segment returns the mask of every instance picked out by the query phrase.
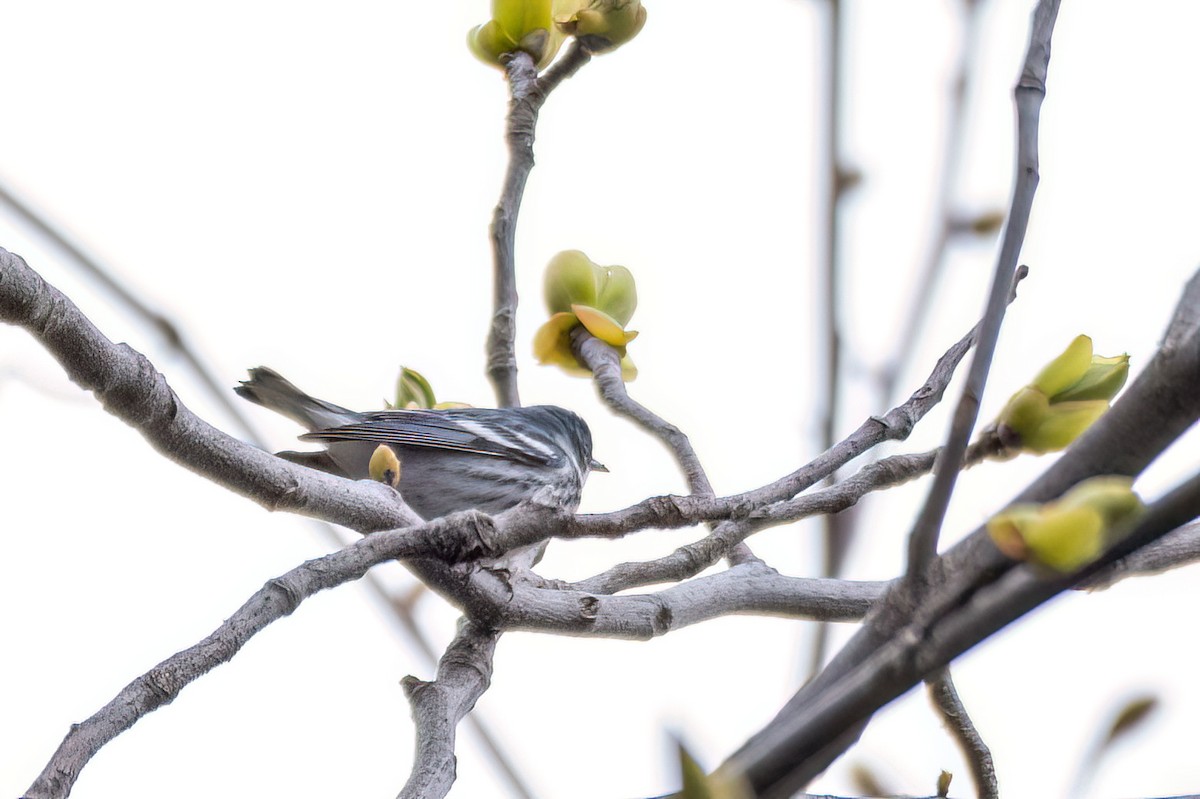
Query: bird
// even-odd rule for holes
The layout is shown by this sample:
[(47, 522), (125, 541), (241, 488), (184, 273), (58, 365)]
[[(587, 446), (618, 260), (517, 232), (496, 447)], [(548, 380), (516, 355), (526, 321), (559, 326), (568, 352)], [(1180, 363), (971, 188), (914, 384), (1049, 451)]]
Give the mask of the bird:
[(399, 479), (395, 486), (406, 503), (427, 521), (470, 508), (490, 514), (503, 512), (549, 487), (547, 499), (572, 512), (578, 507), (589, 472), (609, 470), (592, 457), (592, 437), (586, 422), (572, 411), (552, 405), (505, 408), (400, 409), (358, 412), (312, 397), (268, 367), (249, 369), (249, 378), (233, 389), (242, 397), (297, 422), (309, 431), (298, 438), (327, 445), (321, 451), (276, 453), (287, 460), (352, 479), (369, 478), (371, 458), (381, 444), (391, 448), (399, 462)]

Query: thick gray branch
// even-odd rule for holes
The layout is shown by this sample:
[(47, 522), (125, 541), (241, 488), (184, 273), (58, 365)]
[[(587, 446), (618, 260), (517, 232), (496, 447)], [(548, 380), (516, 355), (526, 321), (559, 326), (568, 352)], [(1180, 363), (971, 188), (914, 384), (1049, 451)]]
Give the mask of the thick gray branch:
[(394, 492), (381, 485), (362, 485), (294, 465), (238, 441), (201, 420), (186, 407), (146, 357), (124, 344), (117, 344), (105, 337), (67, 297), (46, 282), (19, 257), (0, 247), (0, 321), (24, 327), (49, 351), (75, 383), (94, 394), (104, 408), (141, 433), (154, 448), (170, 459), (271, 510), (286, 510), (340, 524), (362, 532), (396, 527), (406, 523), (405, 507)]
[(411, 676), (405, 678), (402, 685), (410, 702), (417, 736), (414, 766), (409, 779), (399, 795), (399, 799), (417, 799), (446, 796), (453, 784), (456, 774), (455, 742), (457, 725), (490, 685), (494, 652), (499, 633), (463, 619), (456, 636), (438, 663), (436, 682), (425, 682)]

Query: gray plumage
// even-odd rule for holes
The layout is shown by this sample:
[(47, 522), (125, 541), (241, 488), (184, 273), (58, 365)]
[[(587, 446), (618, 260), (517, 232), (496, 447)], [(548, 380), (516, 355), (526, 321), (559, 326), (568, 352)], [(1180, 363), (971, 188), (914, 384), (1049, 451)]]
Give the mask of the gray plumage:
[(268, 367), (250, 369), (250, 378), (234, 389), (240, 396), (292, 419), (310, 431), (299, 438), (326, 444), (325, 452), (279, 452), (280, 457), (354, 479), (368, 478), (368, 462), (379, 443), (391, 446), (402, 463), (398, 489), (409, 506), (427, 520), (469, 508), (491, 513), (504, 511), (549, 485), (555, 500), (572, 512), (578, 505), (583, 485), (590, 470), (605, 468), (593, 460), (591, 434), (585, 422), (573, 412), (552, 405), (502, 409), (462, 408), (439, 410), (392, 410), (361, 413), (309, 396)]

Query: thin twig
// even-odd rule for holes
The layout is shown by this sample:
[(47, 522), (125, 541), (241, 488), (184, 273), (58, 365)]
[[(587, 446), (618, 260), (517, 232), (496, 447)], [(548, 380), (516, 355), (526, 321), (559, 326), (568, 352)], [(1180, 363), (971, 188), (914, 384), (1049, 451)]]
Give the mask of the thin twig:
[(946, 124), (941, 159), (939, 163), (935, 204), (935, 227), (925, 249), (924, 260), (920, 267), (905, 318), (900, 327), (901, 333), (895, 340), (896, 346), (879, 373), (879, 396), (884, 405), (892, 401), (899, 381), (912, 357), (918, 350), (919, 331), (923, 322), (931, 316), (930, 308), (942, 270), (946, 262), (946, 252), (955, 232), (963, 226), (959, 216), (955, 194), (967, 132), (966, 99), (973, 83), (983, 4), (980, 0), (960, 0), (961, 31), (958, 55), (946, 104)]
[(1117, 561), (1108, 569), (1098, 574), (1080, 587), (1090, 591), (1104, 590), (1129, 577), (1155, 575), (1200, 561), (1200, 521), (1185, 525), (1162, 537), (1152, 546), (1144, 547)]
[(520, 406), (515, 348), (518, 297), (516, 287), (515, 240), (518, 217), (527, 180), (534, 165), (533, 149), (539, 112), (551, 91), (590, 60), (592, 54), (576, 40), (565, 54), (539, 79), (532, 57), (522, 51), (512, 54), (505, 67), (510, 89), (510, 101), (506, 124), (506, 136), (509, 158), (499, 201), (494, 211), (491, 229), (494, 269), (494, 304), (487, 345), (487, 372), (500, 407)]
[[(571, 343), (580, 360), (592, 371), (595, 385), (603, 401), (619, 414), (631, 420), (662, 441), (670, 449), (682, 471), (691, 494), (700, 497), (713, 497), (715, 492), (686, 434), (630, 397), (622, 380), (618, 354), (612, 347), (597, 339), (581, 326), (571, 332)], [(758, 560), (745, 542), (738, 542), (728, 553), (730, 563), (737, 564)]]
[(822, 769), (858, 737), (862, 727), (823, 728), (823, 745), (798, 757), (797, 749), (780, 746), (782, 728), (798, 723), (796, 719), (812, 719), (810, 709), (841, 690), (838, 686), (874, 651), (892, 639), (896, 626), (912, 606), (914, 590), (923, 587), (928, 562), (936, 555), (940, 526), (978, 409), (979, 398), (1003, 314), (1004, 298), (1010, 288), (1020, 244), (1028, 219), (1037, 172), (1036, 150), (1037, 116), (1044, 91), (1050, 40), (1059, 0), (1039, 0), (1032, 22), (1030, 39), (1021, 76), (1014, 92), (1017, 103), (1018, 127), (1018, 154), (1014, 194), (987, 312), (979, 334), (980, 350), (974, 359), (971, 378), (957, 409), (951, 433), (926, 504), (910, 538), (910, 552), (906, 591), (893, 592), (894, 610), (862, 628), (826, 669), (798, 692), (763, 731), (753, 737), (733, 758), (739, 765), (754, 762), (754, 788), (782, 792), (800, 788), (814, 771)]
[[(975, 343), (980, 327), (978, 323), (941, 356), (924, 383), (914, 391), (908, 399), (881, 416), (871, 416), (856, 430), (832, 448), (827, 450), (799, 469), (765, 486), (740, 494), (739, 498), (748, 503), (756, 505), (793, 496), (815, 484), (849, 461), (885, 441), (904, 441), (919, 421), (939, 403), (960, 362)], [(1029, 272), (1024, 266), (1017, 270), (1010, 288), (1009, 302), (1015, 300), (1017, 286)]]
[[(956, 67), (951, 81), (946, 113), (945, 145), (938, 171), (935, 211), (936, 228), (926, 248), (925, 260), (919, 272), (912, 298), (892, 355), (886, 359), (878, 377), (879, 402), (884, 406), (892, 402), (900, 378), (904, 373), (911, 357), (918, 351), (917, 342), (920, 325), (927, 318), (947, 249), (954, 232), (963, 227), (956, 213), (954, 192), (966, 136), (965, 102), (974, 74), (973, 68), (981, 19), (981, 0), (962, 0), (962, 31)], [(855, 536), (856, 511), (829, 518), (835, 519), (839, 527), (837, 547), (844, 553)], [(810, 674), (815, 674), (824, 662), (828, 638), (828, 626), (820, 625), (817, 629)], [(834, 544), (827, 541), (827, 553), (832, 553)]]
[(851, 507), (868, 492), (896, 486), (928, 472), (933, 467), (935, 452), (893, 456), (869, 465), (853, 476), (833, 486), (758, 509), (741, 518), (733, 518), (720, 523), (704, 538), (678, 548), (669, 555), (651, 561), (619, 564), (599, 574), (574, 584), (580, 590), (609, 593), (652, 584), (681, 580), (694, 575), (714, 564), (732, 548), (754, 532), (820, 514), (835, 513)]
[[(504, 67), (511, 91), (506, 127), (509, 160), (499, 201), (494, 212), (491, 228), (494, 266), (494, 307), (487, 347), (487, 372), (500, 407), (520, 406), (515, 348), (518, 295), (516, 288), (515, 239), (518, 217), (526, 183), (534, 164), (533, 150), (538, 114), (550, 92), (590, 60), (591, 53), (578, 42), (539, 79), (532, 57), (520, 50), (512, 55)], [(488, 687), (495, 644), (500, 633), (467, 633), (477, 626), (464, 618), (459, 635), (444, 654), (434, 683), (408, 683), (419, 740), (411, 776), (400, 796), (443, 796), (454, 782), (454, 746), (456, 725), (472, 708), (476, 700)], [(524, 571), (535, 553), (525, 551), (504, 560), (507, 568)], [(488, 737), (482, 724), (477, 724), (489, 748), (498, 753), (498, 745)], [(497, 760), (514, 779), (517, 774), (506, 760)], [(516, 778), (513, 785), (525, 796), (530, 792)], [(416, 563), (417, 574), (428, 575), (422, 564)], [(465, 666), (458, 661), (467, 656), (471, 662)]]
[(999, 793), (995, 767), (991, 752), (972, 721), (957, 691), (948, 668), (944, 668), (925, 680), (931, 701), (953, 736), (969, 766), (978, 799), (998, 799)]
[(1042, 0), (1035, 11), (1029, 46), (1022, 71), (1014, 92), (1017, 115), (1017, 148), (1014, 192), (1004, 231), (987, 306), (972, 362), (942, 455), (944, 460), (935, 470), (935, 480), (910, 535), (907, 577), (914, 586), (919, 585), (927, 566), (936, 555), (940, 529), (954, 489), (962, 458), (974, 427), (1007, 303), (1006, 299), (1026, 232), (1039, 179), (1038, 164), (1038, 143), (1040, 107), (1045, 96), (1051, 37), (1058, 10), (1058, 0)]
[(619, 356), (613, 348), (593, 336), (581, 325), (571, 331), (572, 348), (582, 363), (592, 371), (595, 385), (603, 401), (618, 414), (629, 419), (664, 443), (672, 453), (680, 467), (690, 492), (695, 495), (709, 497), (714, 495), (711, 484), (686, 434), (630, 397), (620, 374)]
[(19, 219), (46, 237), (86, 274), (96, 281), (125, 307), (160, 335), (168, 348), (185, 361), (210, 397), (232, 420), (245, 436), (261, 446), (262, 438), (243, 410), (241, 404), (235, 403), (228, 386), (215, 378), (214, 371), (205, 362), (180, 328), (164, 313), (153, 308), (116, 276), (116, 271), (37, 210), (10, 187), (0, 181), (0, 202), (7, 206)]
[[(919, 420), (938, 403), (958, 364), (972, 345), (978, 330), (978, 324), (942, 356), (925, 382), (908, 400), (882, 416), (869, 419), (847, 438), (800, 469), (766, 486), (736, 495), (717, 499), (702, 496), (651, 498), (617, 513), (585, 517), (595, 533), (606, 524), (615, 523), (614, 532), (621, 531), (622, 521), (635, 517), (644, 519), (644, 526), (681, 526), (698, 521), (722, 518), (779, 502), (808, 488), (856, 456), (885, 440), (903, 440)], [(681, 568), (685, 577), (696, 572), (687, 571), (695, 564), (703, 563), (702, 569), (722, 557), (735, 528), (717, 528), (707, 539), (684, 547), (650, 565), (636, 564), (638, 574), (677, 574)], [(597, 385), (601, 392), (610, 391), (618, 403), (623, 392), (615, 351), (597, 341), (584, 351), (581, 345), (594, 339), (583, 332), (574, 332), (572, 344), (577, 354), (597, 376)], [(612, 586), (630, 578), (632, 564), (622, 564), (583, 582), (589, 586)], [(1014, 275), (1009, 294), (1010, 303), (1016, 296), (1016, 287), (1028, 272), (1023, 267)], [(681, 464), (686, 474), (690, 462), (685, 455)], [(648, 429), (654, 430), (652, 420), (646, 420)]]
[[(839, 308), (841, 267), (840, 254), (841, 204), (847, 189), (841, 153), (843, 74), (842, 62), (845, 37), (841, 0), (827, 0), (825, 91), (824, 163), (826, 196), (821, 212), (820, 230), (823, 242), (820, 276), (823, 289), (816, 311), (824, 320), (823, 338), (825, 346), (822, 413), (820, 429), (820, 446), (823, 452), (834, 446), (842, 383), (842, 334)], [(834, 578), (840, 573), (849, 543), (844, 517), (831, 513), (823, 518), (823, 575)], [(812, 657), (817, 664), (823, 659), (827, 629), (824, 625), (818, 625)], [(825, 483), (831, 485), (835, 477), (831, 473)]]
[[(1186, 285), (1158, 351), (1110, 410), (1020, 494), (1012, 502), (1045, 502), (1058, 497), (1081, 480), (1098, 475), (1137, 475), (1200, 418), (1200, 270)], [(729, 762), (772, 757), (784, 726), (814, 723), (812, 709), (834, 697), (846, 697), (849, 676), (881, 650), (907, 635), (924, 643), (928, 621), (948, 617), (982, 589), (1006, 578), (1015, 565), (1000, 554), (982, 527), (951, 548), (940, 558), (939, 581), (918, 605), (913, 601), (909, 585), (902, 581), (892, 586), (869, 618), (817, 677), (801, 687), (764, 729), (750, 739)], [(806, 755), (778, 750), (786, 762), (777, 760), (760, 776), (764, 782), (778, 781), (784, 786), (799, 785), (824, 768), (858, 738), (866, 719), (852, 729), (841, 731), (817, 725), (814, 734), (827, 745)], [(1084, 574), (1081, 586), (1092, 576)], [(1118, 561), (1129, 554), (1118, 553)]]

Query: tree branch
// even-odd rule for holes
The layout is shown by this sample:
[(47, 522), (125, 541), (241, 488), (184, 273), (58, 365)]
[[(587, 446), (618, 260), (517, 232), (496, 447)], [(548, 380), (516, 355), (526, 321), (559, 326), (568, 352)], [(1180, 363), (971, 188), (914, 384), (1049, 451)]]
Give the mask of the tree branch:
[(1109, 567), (1078, 587), (1091, 591), (1104, 590), (1129, 577), (1152, 576), (1200, 561), (1200, 523), (1193, 522), (1182, 526), (1162, 537), (1152, 545), (1143, 547), (1116, 561)]
[[(843, 347), (840, 306), (840, 256), (841, 204), (848, 186), (842, 161), (841, 146), (843, 75), (842, 61), (845, 36), (841, 0), (827, 0), (827, 26), (825, 32), (825, 50), (824, 179), (826, 192), (819, 228), (823, 240), (822, 255), (819, 266), (819, 277), (823, 289), (816, 310), (823, 320), (824, 368), (820, 383), (824, 388), (820, 428), (820, 446), (823, 451), (834, 446), (838, 412), (841, 400)], [(844, 534), (844, 520), (834, 513), (823, 517), (824, 576), (835, 577), (839, 574), (848, 543)], [(833, 484), (833, 473), (826, 478), (827, 484)], [(819, 643), (815, 649), (818, 653), (823, 645)]]
[(103, 407), (139, 432), (160, 454), (271, 510), (286, 510), (344, 525), (362, 533), (404, 525), (406, 508), (393, 491), (380, 484), (353, 482), (291, 464), (233, 438), (207, 424), (186, 407), (146, 357), (124, 344), (117, 344), (105, 337), (67, 297), (41, 278), (20, 257), (0, 248), (0, 320), (26, 329), (47, 349), (76, 384), (93, 392)]
[[(130, 311), (162, 336), (168, 347), (182, 357), (204, 389), (233, 420), (250, 442), (263, 449), (268, 449), (265, 441), (243, 411), (243, 405), (234, 401), (228, 387), (221, 382), (192, 345), (179, 325), (162, 312), (152, 308), (116, 275), (115, 271), (80, 244), (0, 181), (0, 203), (4, 203), (25, 223), (49, 238), (72, 262), (96, 280)], [(411, 613), (374, 575), (368, 573), (363, 579), (368, 592), (391, 613), (401, 632), (432, 663), (435, 659), (428, 641)], [(484, 722), (474, 715), (471, 719), (484, 748), (489, 752), (495, 766), (518, 795), (527, 797), (531, 795), (514, 766)], [(332, 547), (341, 548), (345, 544), (335, 527), (327, 522), (313, 520), (318, 532)]]
[(591, 53), (576, 40), (564, 55), (539, 79), (532, 57), (520, 50), (511, 56), (504, 69), (511, 89), (506, 131), (509, 159), (499, 201), (494, 211), (491, 229), (494, 269), (494, 306), (487, 346), (487, 373), (493, 385), (499, 407), (520, 406), (515, 352), (517, 295), (515, 269), (515, 238), (519, 212), (527, 180), (534, 165), (533, 148), (539, 111), (550, 93), (564, 80), (572, 75), (591, 59)]
[[(596, 338), (581, 325), (571, 332), (571, 346), (578, 359), (592, 371), (594, 382), (603, 401), (617, 413), (631, 420), (659, 439), (670, 449), (684, 476), (690, 492), (693, 496), (712, 497), (715, 493), (700, 462), (686, 434), (630, 397), (621, 374), (619, 355), (612, 347)], [(731, 563), (736, 564), (758, 560), (745, 542), (739, 542), (728, 553)]]
[(1045, 82), (1050, 54), (1050, 44), (1059, 4), (1057, 0), (1042, 0), (1035, 9), (1024, 66), (1014, 92), (1017, 115), (1017, 148), (1014, 189), (986, 310), (966, 384), (954, 414), (952, 426), (941, 456), (944, 460), (935, 470), (934, 483), (910, 535), (907, 578), (915, 587), (920, 585), (927, 567), (937, 553), (937, 542), (963, 457), (975, 424), (1007, 304), (1006, 299), (1026, 232), (1039, 179), (1038, 164), (1038, 143), (1040, 108), (1046, 92)]
[(978, 799), (998, 799), (999, 795), (997, 778), (991, 752), (975, 727), (955, 687), (948, 668), (943, 668), (926, 680), (928, 690), (931, 701), (953, 736), (970, 768)]
[(944, 146), (938, 168), (934, 224), (935, 228), (925, 248), (924, 260), (918, 269), (911, 298), (891, 355), (887, 358), (879, 378), (879, 392), (883, 403), (891, 402), (900, 378), (905, 371), (912, 354), (916, 352), (921, 325), (931, 317), (931, 306), (949, 246), (956, 232), (965, 227), (956, 206), (955, 190), (961, 167), (961, 160), (967, 134), (966, 100), (974, 79), (973, 65), (979, 50), (978, 41), (984, 4), (978, 0), (960, 0), (961, 39), (945, 112)]
[(753, 533), (771, 527), (789, 523), (818, 514), (835, 513), (851, 507), (866, 493), (906, 482), (928, 471), (933, 466), (935, 451), (923, 454), (894, 456), (869, 465), (852, 477), (834, 486), (751, 511), (747, 515), (733, 518), (718, 524), (707, 537), (679, 548), (670, 554), (652, 561), (620, 564), (574, 585), (582, 590), (611, 593), (636, 587), (685, 579), (716, 563), (731, 548)]
[[(885, 441), (904, 441), (919, 421), (939, 403), (960, 362), (976, 341), (980, 326), (977, 325), (943, 354), (924, 383), (903, 403), (881, 416), (872, 416), (838, 444), (822, 453), (804, 466), (772, 483), (737, 496), (741, 500), (754, 506), (792, 497), (815, 484), (849, 461)], [(1029, 272), (1024, 266), (1014, 274), (1009, 296), (1009, 303), (1015, 299), (1017, 285)]]
[[(844, 713), (852, 701), (864, 701), (862, 692), (869, 690), (864, 664), (880, 669), (876, 688), (899, 674), (910, 677), (909, 665), (895, 671), (896, 661), (915, 654), (901, 645), (916, 641), (933, 651), (929, 631), (937, 624), (950, 625), (956, 611), (984, 596), (1005, 598), (1024, 609), (1009, 609), (997, 598), (985, 612), (977, 609), (953, 626), (959, 647), (942, 662), (921, 660), (924, 668), (908, 686), (968, 647), (969, 624), (990, 625), (1003, 615), (1011, 621), (1030, 607), (1028, 599), (1015, 599), (1019, 592), (997, 593), (1002, 583), (1027, 579), (1013, 574), (1027, 574), (999, 554), (982, 527), (949, 550), (939, 562), (938, 580), (917, 604), (904, 586), (893, 586), (857, 633), (816, 679), (801, 688), (768, 726), (731, 757), (732, 768), (752, 761), (758, 784), (799, 785), (822, 770), (856, 738), (869, 713), (848, 722), (849, 716), (823, 717), (814, 709), (838, 705)], [(1080, 480), (1102, 474), (1136, 475), (1200, 416), (1200, 327), (1195, 309), (1200, 306), (1200, 278), (1194, 278), (1188, 285), (1160, 350), (1104, 416), (1014, 501), (1039, 502), (1055, 498)], [(798, 730), (803, 727), (810, 743), (803, 751), (781, 745), (787, 728)], [(1078, 577), (1086, 580), (1113, 558), (1106, 557)], [(891, 699), (890, 689), (872, 695), (877, 707)], [(1191, 519), (1178, 514), (1167, 520), (1172, 529)], [(1130, 552), (1123, 543), (1112, 554), (1119, 559)], [(781, 783), (771, 775), (787, 774)], [(1155, 536), (1169, 531), (1155, 528)], [(981, 631), (971, 643), (987, 635)]]
[(404, 678), (402, 686), (410, 702), (417, 736), (413, 770), (408, 781), (399, 795), (399, 799), (435, 799), (446, 795), (452, 786), (456, 775), (455, 741), (457, 725), (491, 684), (493, 653), (500, 634), (465, 619), (460, 621), (458, 632), (440, 660), (435, 682), (425, 682), (411, 676)]
[[(669, 589), (664, 597), (598, 597), (524, 584), (509, 585), (495, 572), (422, 559), (473, 560), (560, 533), (569, 535), (587, 530), (586, 516), (566, 525), (560, 511), (530, 503), (491, 519), (480, 514), (460, 514), (418, 526), (393, 491), (376, 483), (344, 481), (280, 461), (213, 430), (191, 414), (141, 355), (102, 336), (70, 301), (43, 281), (17, 257), (0, 250), (0, 319), (22, 325), (37, 337), (80, 385), (92, 389), (108, 409), (141, 431), (154, 446), (195, 471), (271, 507), (286, 508), (370, 530), (399, 525), (415, 525), (370, 536), (341, 551), (273, 581), (215, 635), (160, 667), (129, 686), (116, 703), (116, 714), (102, 712), (68, 736), (39, 787), (52, 796), (62, 776), (76, 774), (95, 749), (141, 715), (169, 701), (189, 672), (197, 676), (233, 655), (239, 642), (292, 609), (306, 594), (355, 577), (382, 560), (402, 558), (443, 569), (442, 587), (465, 582), (471, 591), (453, 600), (468, 605), (475, 597), (489, 599), (482, 614), (521, 628), (568, 631), (578, 634), (642, 637), (726, 612), (763, 612), (831, 618), (863, 612), (871, 600), (861, 593), (840, 610), (819, 602), (836, 584), (802, 583), (756, 571), (753, 564), (715, 576)], [(1200, 278), (1190, 284), (1166, 338), (1168, 343), (1107, 415), (1045, 474), (1039, 484), (1058, 487), (1053, 496), (1089, 472), (1114, 471), (1112, 461), (1133, 473), (1200, 414), (1200, 335), (1193, 306), (1200, 301)], [(979, 557), (991, 544), (972, 544), (979, 534), (947, 553), (948, 562), (975, 563), (927, 615), (931, 618), (969, 594), (982, 573), (997, 574), (997, 563), (1011, 569), (992, 548), (990, 557)], [(835, 502), (837, 495), (813, 495), (762, 508), (743, 505), (746, 519), (730, 519), (729, 524), (767, 523), (801, 511), (806, 503)], [(733, 587), (752, 573), (756, 581), (754, 594), (738, 593)], [(860, 471), (858, 489), (876, 477)], [(1033, 499), (1042, 489), (1036, 485), (1026, 492)], [(506, 619), (502, 606), (519, 608)], [(864, 589), (876, 597), (881, 586)]]

